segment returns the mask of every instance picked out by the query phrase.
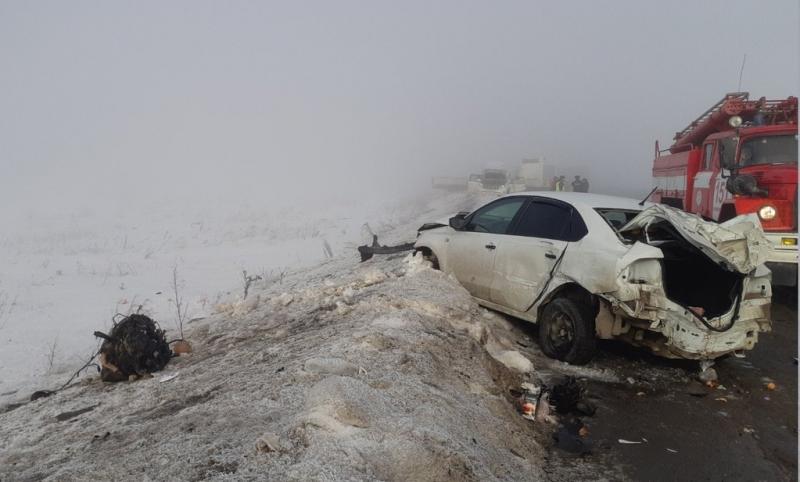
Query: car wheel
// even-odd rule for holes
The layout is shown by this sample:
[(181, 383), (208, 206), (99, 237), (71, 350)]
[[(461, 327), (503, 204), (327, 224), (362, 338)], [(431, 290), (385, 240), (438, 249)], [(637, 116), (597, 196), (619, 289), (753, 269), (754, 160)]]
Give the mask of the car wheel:
[(434, 253), (428, 248), (423, 248), (418, 250), (424, 257), (424, 259), (430, 261), (432, 265), (432, 269), (440, 270), (440, 267), (438, 259)]
[(573, 364), (580, 365), (588, 363), (594, 355), (595, 347), (595, 326), (591, 308), (579, 302), (569, 298), (556, 298), (545, 306), (539, 321), (539, 338), (541, 349), (549, 357)]

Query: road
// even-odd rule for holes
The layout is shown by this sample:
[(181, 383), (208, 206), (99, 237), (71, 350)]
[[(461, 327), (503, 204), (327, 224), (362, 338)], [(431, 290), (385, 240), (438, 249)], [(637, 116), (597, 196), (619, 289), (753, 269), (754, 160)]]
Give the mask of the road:
[[(697, 363), (660, 359), (640, 350), (612, 342), (601, 344), (597, 358), (590, 365), (591, 369), (615, 374), (618, 381), (607, 382), (585, 377), (581, 382), (587, 390), (587, 397), (599, 407), (595, 416), (582, 418), (588, 427), (592, 444), (591, 454), (581, 456), (566, 454), (553, 446), (550, 463), (559, 466), (565, 464), (581, 465), (581, 474), (633, 480), (727, 481), (734, 480), (797, 480), (797, 327), (797, 298), (794, 292), (778, 291), (773, 298), (773, 332), (762, 335), (755, 349), (743, 358), (728, 357), (715, 364), (721, 386), (700, 397), (687, 393), (698, 371)], [(534, 363), (547, 372), (558, 373), (559, 367), (540, 356), (533, 342), (525, 351), (536, 359)], [(525, 333), (524, 339), (535, 338), (535, 330), (519, 322), (516, 326)], [(619, 439), (642, 442), (637, 444), (622, 444)], [(552, 472), (558, 480), (559, 467), (554, 466)], [(777, 387), (771, 391), (766, 385), (773, 381)]]

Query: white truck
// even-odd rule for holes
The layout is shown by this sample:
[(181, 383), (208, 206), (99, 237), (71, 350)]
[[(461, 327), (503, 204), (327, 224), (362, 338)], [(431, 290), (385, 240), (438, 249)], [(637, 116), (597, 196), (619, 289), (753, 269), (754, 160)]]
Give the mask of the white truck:
[(551, 189), (550, 183), (555, 174), (555, 167), (547, 164), (544, 157), (532, 159), (522, 159), (518, 173), (512, 185), (511, 192), (525, 191), (538, 191)]

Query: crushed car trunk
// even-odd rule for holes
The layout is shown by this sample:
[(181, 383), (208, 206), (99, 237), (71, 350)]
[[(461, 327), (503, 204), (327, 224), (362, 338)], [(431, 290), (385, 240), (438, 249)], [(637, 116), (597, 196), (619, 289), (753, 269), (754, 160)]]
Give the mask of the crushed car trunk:
[(598, 333), (604, 338), (618, 337), (636, 345), (649, 347), (655, 353), (662, 356), (692, 359), (713, 359), (736, 350), (751, 350), (757, 341), (759, 332), (768, 332), (771, 327), (769, 312), (771, 293), (768, 270), (763, 264), (769, 251), (769, 245), (757, 218), (751, 215), (739, 216), (721, 224), (706, 221), (697, 216), (661, 205), (654, 205), (644, 210), (617, 232), (620, 238), (630, 245), (628, 253), (619, 260), (618, 291), (603, 296), (611, 302), (608, 313), (599, 315), (597, 321)]
[(703, 220), (698, 216), (660, 205), (653, 205), (643, 211), (618, 232), (628, 242), (638, 241), (659, 248), (663, 253), (662, 263), (664, 291), (668, 298), (691, 311), (703, 320), (721, 316), (740, 304), (744, 278), (765, 261), (769, 245), (760, 228), (760, 222), (751, 215), (739, 216), (721, 224), (711, 223)]
[(711, 260), (727, 270), (747, 274), (766, 261), (770, 245), (764, 234), (757, 216), (753, 214), (738, 216), (721, 224), (705, 221), (699, 216), (662, 205), (652, 205), (640, 213), (626, 225), (618, 231), (624, 239), (637, 239), (650, 245), (649, 239), (655, 240), (651, 232), (664, 222), (684, 241), (693, 246)]
[(621, 234), (628, 241), (638, 241), (658, 248), (663, 252), (662, 267), (662, 275), (664, 290), (668, 298), (678, 304), (691, 310), (700, 317), (713, 318), (720, 316), (729, 311), (739, 299), (745, 274), (736, 271), (714, 261), (696, 246), (686, 240), (670, 222), (664, 219), (659, 219), (647, 224), (643, 227), (628, 230)]

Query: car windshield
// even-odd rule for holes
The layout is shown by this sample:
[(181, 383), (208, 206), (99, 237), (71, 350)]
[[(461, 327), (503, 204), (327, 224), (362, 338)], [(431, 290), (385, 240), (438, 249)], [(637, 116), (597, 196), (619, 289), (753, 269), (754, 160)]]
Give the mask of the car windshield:
[(636, 216), (641, 211), (620, 209), (600, 208), (595, 209), (615, 231), (618, 231)]
[(798, 160), (798, 135), (776, 135), (751, 138), (743, 142), (740, 151), (740, 166), (744, 167), (747, 166), (761, 164), (797, 164)]

